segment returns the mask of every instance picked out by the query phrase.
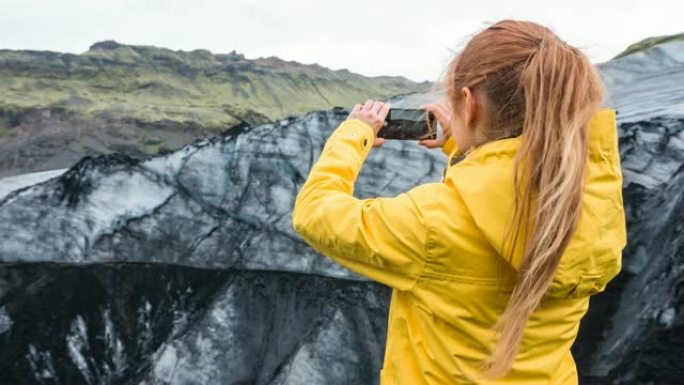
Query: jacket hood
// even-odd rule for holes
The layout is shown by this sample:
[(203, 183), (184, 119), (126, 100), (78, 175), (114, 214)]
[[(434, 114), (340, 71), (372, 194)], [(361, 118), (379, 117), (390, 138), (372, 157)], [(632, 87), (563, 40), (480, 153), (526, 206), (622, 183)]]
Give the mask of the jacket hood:
[[(576, 230), (563, 256), (547, 294), (554, 297), (581, 297), (591, 295), (604, 290), (606, 285), (621, 269), (622, 250), (626, 243), (626, 230), (622, 196), (622, 180), (617, 135), (616, 113), (614, 109), (602, 108), (589, 120), (589, 153), (587, 178), (583, 198), (581, 217)], [(504, 235), (509, 222), (501, 218), (512, 218), (513, 198), (513, 159), (521, 143), (521, 137), (513, 137), (486, 143), (463, 155), (456, 145), (450, 154), (449, 160), (457, 156), (462, 159), (457, 163), (448, 166), (444, 182), (457, 190), (468, 208), (476, 224), (496, 251), (501, 255)], [(509, 263), (517, 271), (521, 265), (522, 249), (520, 244)]]

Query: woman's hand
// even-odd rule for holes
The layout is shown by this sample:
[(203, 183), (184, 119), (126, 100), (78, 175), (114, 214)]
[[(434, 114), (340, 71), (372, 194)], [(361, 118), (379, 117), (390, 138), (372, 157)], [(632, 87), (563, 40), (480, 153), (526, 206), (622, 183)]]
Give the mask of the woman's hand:
[(443, 146), (452, 134), (451, 123), (451, 112), (446, 101), (439, 103), (430, 103), (419, 106), (420, 108), (429, 111), (433, 113), (442, 128), (444, 136), (439, 139), (429, 139), (421, 140), (417, 143), (431, 149), (441, 147)]
[[(349, 115), (347, 119), (359, 119), (366, 123), (372, 127), (376, 135), (382, 127), (390, 108), (389, 104), (368, 99), (364, 105), (356, 104)], [(379, 138), (376, 136), (372, 147), (378, 147), (385, 143), (385, 138)]]

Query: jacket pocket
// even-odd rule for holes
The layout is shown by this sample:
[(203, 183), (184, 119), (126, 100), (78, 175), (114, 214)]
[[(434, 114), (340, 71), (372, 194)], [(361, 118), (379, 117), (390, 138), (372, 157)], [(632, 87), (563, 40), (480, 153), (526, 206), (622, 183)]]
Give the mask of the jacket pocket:
[(574, 286), (568, 294), (566, 298), (580, 298), (596, 294), (604, 290), (607, 283), (607, 279), (605, 279), (605, 274), (581, 274), (577, 280)]

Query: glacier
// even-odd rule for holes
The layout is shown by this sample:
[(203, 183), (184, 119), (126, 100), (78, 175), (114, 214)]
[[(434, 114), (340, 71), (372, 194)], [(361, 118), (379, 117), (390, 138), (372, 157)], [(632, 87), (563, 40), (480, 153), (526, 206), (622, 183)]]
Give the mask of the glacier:
[[(0, 180), (0, 383), (71, 384), (377, 384), (384, 351), (389, 289), (341, 267), (311, 249), (293, 231), (290, 220), (295, 196), (331, 132), (346, 116), (349, 110), (338, 108), (251, 127), (237, 127), (219, 136), (197, 140), (179, 149), (138, 160), (119, 153), (84, 158), (68, 169), (22, 175)], [(684, 106), (684, 42), (670, 42), (598, 65), (608, 91), (605, 105), (617, 109), (624, 184), (623, 194), (628, 223), (628, 245), (623, 254), (623, 270), (604, 292), (593, 297), (573, 350), (583, 384), (678, 383), (684, 376), (684, 316)], [(371, 151), (353, 190), (356, 197), (394, 196), (418, 184), (440, 181), (447, 156), (406, 141), (388, 141), (380, 151)], [(413, 107), (441, 96), (437, 93), (403, 95), (389, 100), (394, 107)]]

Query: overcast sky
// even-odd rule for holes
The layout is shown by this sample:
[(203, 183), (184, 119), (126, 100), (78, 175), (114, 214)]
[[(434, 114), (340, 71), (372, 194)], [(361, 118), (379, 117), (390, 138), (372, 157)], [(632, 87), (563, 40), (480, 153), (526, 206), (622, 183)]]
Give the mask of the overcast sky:
[(507, 1), (480, 0), (470, 1), (441, 1), (303, 0), (299, 1), (271, 0), (248, 1), (240, 0), (0, 0), (0, 48), (49, 50), (76, 53), (85, 52), (93, 42), (112, 39), (125, 44), (153, 45), (179, 50), (207, 49), (215, 53), (224, 53), (236, 50), (249, 58), (273, 56), (305, 63), (317, 63), (333, 69), (345, 68), (366, 75), (402, 75), (417, 81), (437, 79), (455, 49), (464, 45), (468, 36), (490, 24), (504, 18), (531, 20), (548, 26), (563, 40), (582, 49), (594, 63), (606, 61), (633, 43), (646, 37), (684, 32), (683, 1), (625, 0)]

